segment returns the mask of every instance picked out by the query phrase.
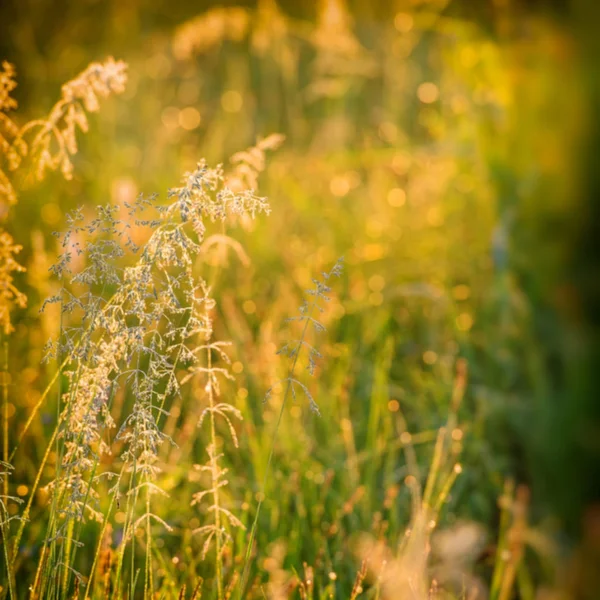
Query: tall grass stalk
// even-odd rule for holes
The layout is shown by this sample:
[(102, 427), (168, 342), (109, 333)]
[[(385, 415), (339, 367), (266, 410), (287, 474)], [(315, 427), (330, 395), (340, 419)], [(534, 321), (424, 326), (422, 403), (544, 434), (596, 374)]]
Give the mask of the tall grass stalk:
[[(317, 333), (326, 329), (313, 315), (315, 311), (324, 312), (318, 301), (328, 301), (329, 297), (325, 295), (331, 290), (327, 284), (333, 276), (340, 277), (344, 260), (340, 258), (328, 273), (322, 273), (322, 280), (313, 280), (315, 287), (306, 291), (307, 296), (314, 298), (311, 302), (304, 301), (300, 309), (300, 315), (288, 320), (303, 322), (300, 338), (286, 343), (277, 353), (287, 355), (290, 360), (287, 377), (281, 381), (285, 383), (285, 390), (275, 426), (272, 434), (268, 457), (262, 481), (261, 490), (244, 557), (244, 563), (239, 590), (239, 599), (243, 598), (248, 581), (251, 564), (251, 557), (257, 530), (261, 507), (266, 496), (266, 488), (272, 468), (272, 463), (278, 434), (285, 408), (290, 397), (296, 398), (296, 387), (300, 389), (306, 396), (312, 411), (319, 415), (319, 409), (308, 389), (297, 377), (296, 369), (302, 349), (306, 349), (308, 361), (308, 369), (312, 375), (316, 366), (315, 358), (321, 356), (314, 346), (306, 342), (309, 326)], [(270, 397), (272, 388), (267, 391), (266, 400)]]

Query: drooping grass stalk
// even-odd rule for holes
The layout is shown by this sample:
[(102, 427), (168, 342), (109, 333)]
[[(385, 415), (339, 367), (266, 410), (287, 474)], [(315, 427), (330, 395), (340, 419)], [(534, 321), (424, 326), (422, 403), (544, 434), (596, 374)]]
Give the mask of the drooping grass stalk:
[[(295, 386), (300, 387), (308, 399), (312, 410), (319, 414), (318, 408), (307, 387), (296, 378), (296, 369), (303, 346), (308, 350), (308, 368), (312, 375), (315, 367), (314, 357), (321, 356), (316, 349), (306, 341), (309, 325), (313, 325), (316, 332), (323, 331), (324, 327), (319, 321), (313, 318), (314, 310), (323, 310), (318, 303), (319, 299), (330, 300), (325, 294), (331, 290), (326, 284), (333, 275), (340, 277), (342, 271), (343, 259), (339, 258), (329, 273), (323, 273), (323, 281), (313, 280), (315, 288), (306, 292), (313, 297), (312, 303), (305, 302), (300, 310), (300, 316), (289, 320), (304, 321), (300, 338), (284, 346), (279, 352), (288, 356), (291, 360), (287, 376), (284, 380), (286, 384), (282, 402), (271, 440), (267, 462), (262, 482), (261, 490), (244, 558), (244, 564), (238, 598), (243, 598), (248, 581), (251, 563), (251, 554), (253, 549), (261, 507), (266, 497), (266, 487), (272, 468), (272, 463), (279, 430), (289, 397), (296, 395)], [(267, 393), (267, 399), (270, 393), (270, 389)]]

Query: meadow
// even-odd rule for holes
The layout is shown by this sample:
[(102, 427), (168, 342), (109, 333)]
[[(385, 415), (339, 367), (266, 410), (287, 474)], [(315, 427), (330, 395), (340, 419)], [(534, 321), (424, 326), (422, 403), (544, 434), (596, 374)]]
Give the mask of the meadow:
[(573, 31), (557, 13), (514, 2), (408, 1), (205, 4), (140, 1), (66, 3), (58, 15), (50, 2), (23, 2), (0, 8), (0, 323), (1, 329), (0, 598), (326, 599), (558, 599), (595, 597), (594, 562), (600, 549), (594, 479), (598, 451), (588, 385), (591, 372), (586, 307), (593, 292), (584, 263), (587, 214), (580, 168), (589, 120), (584, 71)]

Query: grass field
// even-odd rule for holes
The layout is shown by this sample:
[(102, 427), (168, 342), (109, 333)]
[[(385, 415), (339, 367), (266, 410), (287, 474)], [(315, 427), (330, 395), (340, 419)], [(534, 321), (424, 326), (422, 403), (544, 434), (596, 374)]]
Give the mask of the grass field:
[(590, 395), (594, 276), (585, 240), (594, 237), (582, 173), (591, 119), (586, 93), (585, 51), (562, 13), (515, 2), (428, 1), (255, 3), (65, 2), (58, 12), (52, 2), (24, 1), (0, 7), (0, 204), (0, 322), (2, 329), (0, 516), (1, 531), (0, 598), (81, 598), (522, 599), (595, 598), (594, 561), (599, 554), (597, 478), (597, 410)]

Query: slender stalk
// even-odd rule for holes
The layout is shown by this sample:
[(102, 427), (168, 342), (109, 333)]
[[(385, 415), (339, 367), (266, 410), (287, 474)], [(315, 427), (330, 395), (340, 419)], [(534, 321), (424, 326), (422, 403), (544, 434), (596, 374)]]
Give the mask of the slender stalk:
[[(58, 435), (58, 426), (53, 433), (39, 468), (27, 503), (21, 519), (21, 524), (18, 530), (17, 535), (13, 544), (13, 554), (11, 562), (11, 568), (13, 567), (17, 557), (19, 544), (24, 530), (25, 525), (28, 519), (32, 503), (38, 488), (41, 477), (57, 435)], [(46, 548), (46, 542), (43, 547)]]
[[(5, 463), (9, 463), (9, 434), (8, 421), (9, 417), (8, 410), (8, 348), (9, 346), (7, 338), (5, 334), (3, 342), (3, 351), (2, 394), (2, 407), (3, 415), (2, 419), (3, 429), (3, 440), (2, 455)], [(8, 496), (9, 487), (8, 482), (8, 476), (3, 477), (3, 495)]]
[(213, 387), (210, 378), (210, 372), (212, 368), (212, 352), (209, 345), (207, 349), (207, 367), (209, 375), (207, 388), (208, 392), (210, 409), (210, 426), (212, 450), (210, 455), (211, 471), (213, 483), (213, 500), (215, 507), (215, 525), (216, 529), (215, 540), (216, 564), (217, 591), (218, 599), (222, 600), (223, 596), (223, 580), (222, 549), (221, 528), (222, 528), (220, 511), (219, 484), (217, 475), (219, 470), (218, 463), (216, 442), (217, 442), (214, 407), (215, 405)]
[(423, 496), (423, 505), (428, 508), (430, 507), (432, 496), (434, 489), (444, 457), (444, 447), (446, 436), (446, 427), (444, 426), (439, 429), (438, 435), (434, 449), (434, 453), (429, 475), (427, 479), (425, 490)]
[[(130, 595), (134, 595), (135, 583), (135, 531), (133, 530), (135, 510), (137, 504), (138, 494), (138, 488), (136, 484), (137, 476), (137, 457), (134, 457), (133, 470), (132, 477), (130, 481), (130, 489), (128, 493), (132, 495), (133, 499), (130, 506), (130, 513), (128, 526), (131, 530), (131, 555), (130, 578)], [(124, 535), (127, 535), (127, 530), (124, 528)], [(126, 545), (126, 537), (124, 540), (124, 550)], [(135, 434), (137, 438), (137, 432)]]
[[(85, 589), (84, 600), (88, 600), (92, 582), (94, 577), (100, 554), (102, 540), (104, 539), (106, 530), (109, 524), (109, 518), (112, 512), (115, 501), (114, 499), (114, 495), (112, 495), (107, 512), (104, 519), (102, 528), (100, 532), (99, 539), (100, 540), (96, 548), (92, 565), (90, 571), (90, 575), (87, 580), (86, 591)], [(122, 474), (120, 473), (115, 486), (118, 486), (120, 482)]]
[(3, 553), (7, 570), (7, 577), (9, 594), (11, 599), (16, 599), (14, 587), (14, 576), (11, 567), (8, 551), (8, 529), (6, 525), (4, 517), (6, 512), (3, 509), (0, 513), (0, 533), (2, 540)]
[(271, 440), (270, 449), (266, 467), (262, 483), (262, 488), (252, 526), (244, 560), (244, 567), (239, 589), (239, 599), (243, 598), (244, 592), (248, 581), (250, 566), (250, 560), (252, 549), (254, 542), (261, 508), (266, 495), (266, 489), (267, 481), (271, 471), (275, 447), (280, 426), (288, 399), (292, 389), (294, 374), (301, 348), (303, 344), (313, 312), (317, 304), (317, 295), (315, 299), (308, 310), (301, 336), (296, 348), (295, 354), (288, 372), (287, 383), (282, 403), (274, 431)]
[(150, 488), (146, 487), (146, 511), (147, 515), (146, 520), (146, 550), (145, 575), (144, 598), (152, 598), (154, 593), (153, 590), (152, 565), (152, 559), (151, 555), (152, 549), (152, 539), (150, 517)]
[[(5, 333), (3, 341), (3, 359), (2, 386), (2, 434), (3, 438), (2, 451), (2, 455), (4, 463), (9, 464), (8, 447), (9, 449), (8, 406), (8, 348), (9, 350), (8, 338)], [(2, 540), (3, 552), (7, 571), (8, 589), (11, 598), (16, 598), (14, 587), (14, 575), (8, 553), (9, 537), (8, 513), (4, 508), (4, 502), (1, 503), (2, 510), (0, 513), (0, 536)], [(9, 494), (9, 472), (6, 472), (2, 479), (2, 491), (0, 495), (7, 499)]]
[[(133, 510), (132, 506), (133, 502), (131, 492), (133, 488), (132, 485), (132, 481), (135, 476), (136, 463), (134, 458), (133, 476), (130, 480), (128, 492), (126, 494), (127, 501), (125, 508), (126, 519), (123, 525), (123, 541), (118, 556), (116, 572), (116, 581), (113, 596), (113, 598), (118, 597), (121, 583), (121, 577), (127, 538), (133, 515)], [(132, 560), (132, 570), (134, 565)]]

